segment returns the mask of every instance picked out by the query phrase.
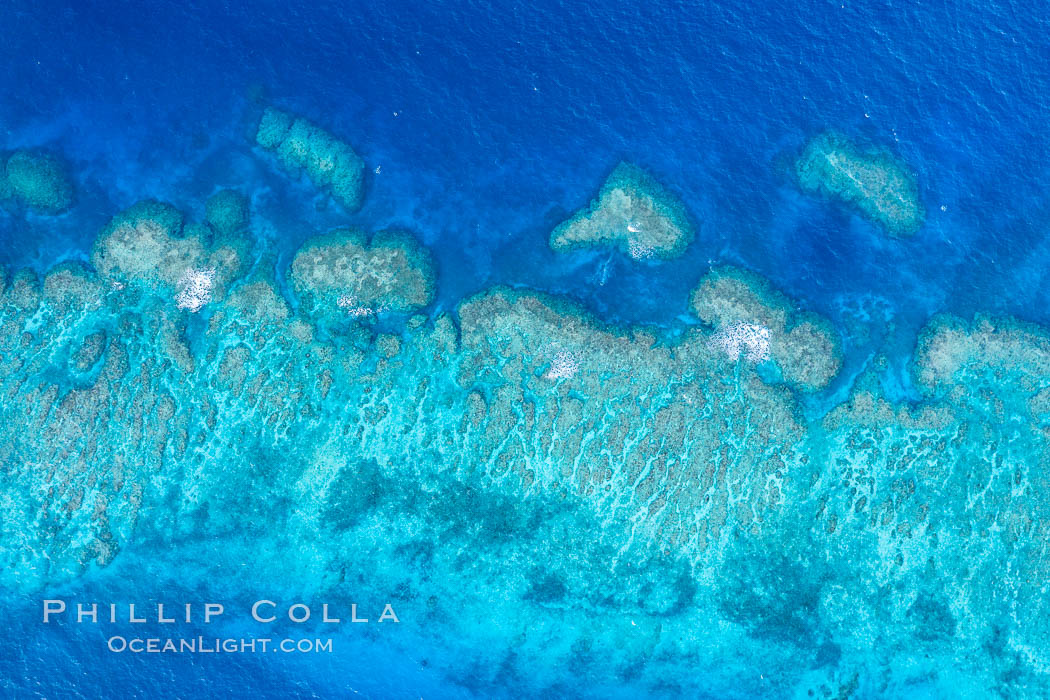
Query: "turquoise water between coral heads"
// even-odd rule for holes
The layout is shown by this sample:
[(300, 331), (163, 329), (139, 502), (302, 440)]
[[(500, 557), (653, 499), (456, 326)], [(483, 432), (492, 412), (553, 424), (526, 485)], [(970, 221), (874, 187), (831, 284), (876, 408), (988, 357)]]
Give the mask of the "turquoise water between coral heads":
[(0, 6), (0, 589), (7, 631), (0, 653), (0, 694), (11, 697), (724, 698), (1034, 698), (1050, 696), (1050, 323), (1046, 12), (1033, 1), (970, 5), (820, 1), (789, 4), (471, 3), (64, 3), (45, 1)]

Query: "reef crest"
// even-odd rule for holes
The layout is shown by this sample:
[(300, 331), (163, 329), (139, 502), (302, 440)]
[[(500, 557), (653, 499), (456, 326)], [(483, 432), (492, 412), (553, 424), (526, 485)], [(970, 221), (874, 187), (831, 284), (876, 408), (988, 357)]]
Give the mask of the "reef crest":
[(431, 256), (410, 234), (390, 231), (376, 233), (370, 241), (364, 232), (351, 229), (342, 229), (308, 239), (297, 252), (292, 262), (290, 277), (293, 288), (305, 311), (312, 316), (329, 320), (370, 317), (383, 312), (409, 312), (422, 308), (433, 300), (435, 285), (435, 274)]
[(769, 360), (776, 364), (785, 382), (804, 391), (814, 391), (826, 388), (841, 367), (841, 350), (838, 335), (827, 320), (813, 313), (794, 311), (794, 303), (759, 276), (738, 268), (724, 265), (709, 272), (692, 292), (690, 302), (693, 314), (715, 328), (709, 342), (734, 360), (742, 356), (754, 364)]

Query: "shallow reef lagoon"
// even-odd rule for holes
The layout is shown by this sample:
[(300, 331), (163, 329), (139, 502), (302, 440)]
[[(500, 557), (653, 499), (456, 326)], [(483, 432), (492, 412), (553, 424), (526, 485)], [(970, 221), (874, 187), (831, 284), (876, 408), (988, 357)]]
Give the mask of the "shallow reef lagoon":
[[(1049, 22), (1040, 3), (459, 3), (59, 3), (44, 1), (0, 6), (0, 595), (4, 612), (0, 694), (6, 697), (729, 698), (1033, 698), (1050, 696), (1050, 255)], [(320, 640), (323, 648), (301, 653), (201, 653), (213, 639)], [(198, 640), (195, 652), (133, 653), (114, 639)], [(76, 621), (76, 603), (99, 604), (99, 622)], [(67, 605), (45, 625), (43, 600)], [(225, 610), (205, 623), (206, 603)]]

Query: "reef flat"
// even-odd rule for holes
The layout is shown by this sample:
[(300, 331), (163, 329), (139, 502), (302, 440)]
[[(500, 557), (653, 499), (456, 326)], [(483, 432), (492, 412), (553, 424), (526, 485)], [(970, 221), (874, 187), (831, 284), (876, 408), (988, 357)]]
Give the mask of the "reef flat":
[(920, 201), (916, 177), (904, 164), (887, 152), (871, 147), (863, 147), (834, 132), (826, 132), (815, 137), (806, 145), (795, 165), (795, 175), (800, 188), (808, 194), (819, 195), (845, 204), (895, 237), (907, 237), (917, 232), (924, 223), (925, 213)]
[(297, 176), (304, 171), (315, 186), (331, 193), (332, 197), (348, 211), (353, 212), (362, 206), (364, 194), (364, 162), (351, 146), (315, 124), (304, 118), (267, 106), (260, 120), (255, 139), (259, 146), (275, 153), (277, 160), (285, 170)]
[[(290, 265), (291, 300), (266, 269), (250, 268), (238, 237), (249, 214), (244, 199), (223, 193), (198, 225), (170, 205), (147, 200), (117, 215), (98, 235), (89, 267), (68, 262), (39, 277), (23, 269), (5, 282), (0, 303), (0, 498), (0, 585), (31, 593), (122, 564), (143, 540), (151, 543), (151, 567), (192, 587), (216, 579), (316, 596), (351, 589), (364, 596), (396, 597), (399, 616), (430, 642), (400, 641), (402, 653), (423, 663), (426, 648), (445, 648), (455, 661), (437, 665), (450, 681), (495, 694), (510, 684), (549, 694), (616, 688), (684, 696), (900, 695), (916, 681), (1035, 698), (1046, 687), (1050, 624), (1042, 587), (1048, 573), (1050, 346), (1045, 330), (1001, 319), (936, 318), (922, 336), (912, 367), (925, 399), (905, 405), (884, 397), (875, 367), (856, 381), (848, 400), (822, 418), (804, 419), (800, 396), (827, 385), (840, 366), (838, 340), (827, 321), (803, 312), (761, 278), (740, 269), (718, 268), (699, 281), (690, 306), (710, 328), (685, 327), (673, 335), (603, 323), (565, 299), (499, 287), (468, 297), (451, 313), (420, 314), (435, 293), (428, 253), (410, 236), (338, 231), (306, 241)], [(402, 313), (400, 325), (342, 324), (354, 318), (338, 300), (349, 293), (374, 316)], [(179, 281), (201, 269), (213, 271), (196, 295)], [(779, 378), (759, 372), (766, 360), (780, 368)], [(931, 665), (911, 664), (917, 649)]]
[(554, 251), (564, 251), (576, 248), (608, 245), (613, 246), (635, 259), (655, 258), (674, 258), (680, 256), (695, 236), (695, 228), (682, 202), (642, 169), (629, 163), (620, 163), (604, 182), (595, 200), (561, 224), (551, 233), (549, 244)]

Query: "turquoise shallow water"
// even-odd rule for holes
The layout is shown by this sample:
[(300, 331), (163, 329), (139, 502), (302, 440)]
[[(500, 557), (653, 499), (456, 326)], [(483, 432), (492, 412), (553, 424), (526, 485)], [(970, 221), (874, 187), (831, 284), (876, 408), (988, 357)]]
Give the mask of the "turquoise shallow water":
[[(79, 7), (47, 2), (1, 8), (0, 180), (0, 588), (10, 619), (0, 658), (0, 690), (13, 697), (253, 696), (258, 697), (1045, 697), (1049, 692), (1046, 569), (1050, 341), (1046, 334), (1046, 101), (1049, 81), (1039, 9), (1012, 2), (973, 8), (808, 2), (792, 8), (532, 4), (241, 6), (198, 3)], [(589, 201), (621, 159), (642, 167), (679, 205), (696, 233), (678, 258), (634, 257), (628, 244), (552, 252), (549, 234)], [(812, 137), (831, 129), (913, 175), (924, 217), (914, 236), (894, 239), (860, 203), (802, 187), (795, 160)], [(326, 178), (333, 145), (260, 148), (255, 133), (266, 104), (303, 116), (347, 143), (363, 160), (363, 206), (357, 211)], [(331, 639), (331, 653), (134, 654), (107, 650), (114, 636)], [(71, 205), (58, 214), (30, 206), (11, 153), (54, 154), (72, 185)], [(195, 606), (191, 623), (74, 622), (78, 603)], [(260, 599), (311, 605), (309, 623), (255, 623), (248, 611)], [(224, 187), (243, 195), (249, 219), (225, 226), (205, 202)], [(302, 258), (308, 238), (350, 225), (365, 234), (336, 233), (313, 259)], [(169, 201), (186, 220), (161, 207), (110, 222), (138, 200)], [(69, 612), (43, 625), (42, 600), (67, 600)], [(207, 601), (227, 610), (209, 625), (196, 616)], [(341, 624), (317, 622), (322, 603), (340, 612)], [(377, 622), (389, 602), (401, 621)], [(355, 603), (370, 623), (346, 622)]]

